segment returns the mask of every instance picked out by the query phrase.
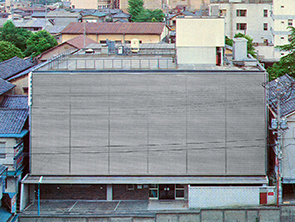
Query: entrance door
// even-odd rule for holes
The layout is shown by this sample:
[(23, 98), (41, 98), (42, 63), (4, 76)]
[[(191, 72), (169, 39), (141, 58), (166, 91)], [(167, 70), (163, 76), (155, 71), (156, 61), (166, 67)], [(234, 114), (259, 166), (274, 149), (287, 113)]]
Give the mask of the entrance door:
[(173, 184), (171, 185), (159, 185), (159, 199), (175, 199), (175, 185)]

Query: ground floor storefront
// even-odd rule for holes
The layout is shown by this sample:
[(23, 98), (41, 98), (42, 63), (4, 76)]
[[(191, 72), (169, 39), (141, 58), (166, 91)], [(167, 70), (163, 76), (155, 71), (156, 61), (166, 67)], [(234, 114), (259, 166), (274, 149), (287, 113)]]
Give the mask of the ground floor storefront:
[(21, 186), (21, 195), (20, 210), (23, 211), (28, 205), (47, 201), (51, 202), (64, 200), (73, 201), (103, 201), (107, 202), (122, 201), (144, 201), (148, 203), (147, 210), (168, 209), (191, 209), (211, 207), (244, 206), (256, 206), (275, 203), (275, 191), (273, 187), (268, 187), (266, 177), (188, 177), (143, 177), (93, 177), (33, 176), (27, 175), (22, 181)]

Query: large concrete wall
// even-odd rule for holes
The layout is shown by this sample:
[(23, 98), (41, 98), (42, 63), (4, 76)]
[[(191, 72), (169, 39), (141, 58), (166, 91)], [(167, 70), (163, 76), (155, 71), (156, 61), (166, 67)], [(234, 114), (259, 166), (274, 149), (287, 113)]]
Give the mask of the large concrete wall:
[(33, 93), (31, 134), (32, 138), (31, 161), (32, 167), (30, 172), (34, 175), (265, 175), (265, 114), (264, 89), (261, 85), (264, 80), (264, 73), (260, 72), (164, 73), (87, 73), (80, 72), (69, 73), (54, 73), (34, 72), (33, 77)]

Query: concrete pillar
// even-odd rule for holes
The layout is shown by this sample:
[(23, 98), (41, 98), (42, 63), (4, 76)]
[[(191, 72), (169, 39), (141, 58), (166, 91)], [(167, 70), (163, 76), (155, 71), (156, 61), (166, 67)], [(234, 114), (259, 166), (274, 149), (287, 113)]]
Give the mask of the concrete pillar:
[(107, 201), (109, 201), (113, 200), (113, 190), (112, 185), (107, 185)]
[(29, 187), (28, 189), (29, 185), (27, 184), (25, 184), (21, 183), (20, 204), (20, 211), (24, 210), (25, 207), (28, 202), (29, 194)]

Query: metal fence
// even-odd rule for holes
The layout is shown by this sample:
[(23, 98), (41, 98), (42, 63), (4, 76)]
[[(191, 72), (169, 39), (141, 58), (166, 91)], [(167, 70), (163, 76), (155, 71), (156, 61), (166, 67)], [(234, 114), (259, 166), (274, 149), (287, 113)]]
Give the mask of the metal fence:
[(154, 59), (148, 58), (90, 58), (72, 58), (65, 56), (60, 56), (60, 57), (52, 61), (46, 65), (42, 67), (42, 70), (101, 70), (120, 69), (124, 70), (137, 69), (157, 70), (158, 69), (176, 69), (176, 63), (175, 58), (152, 58)]

